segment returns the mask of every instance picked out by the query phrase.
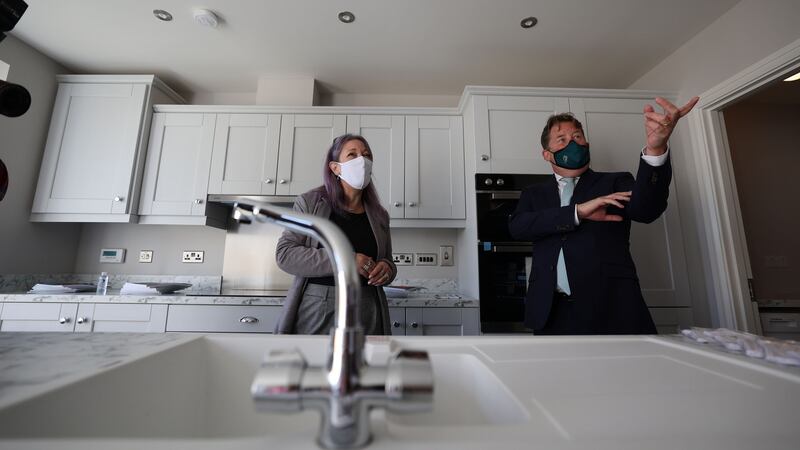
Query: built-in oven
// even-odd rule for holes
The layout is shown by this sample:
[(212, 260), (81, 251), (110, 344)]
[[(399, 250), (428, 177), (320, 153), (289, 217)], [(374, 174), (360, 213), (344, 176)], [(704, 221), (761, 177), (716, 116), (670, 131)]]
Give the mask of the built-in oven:
[(482, 333), (504, 333), (531, 332), (523, 326), (524, 312), (524, 303), (532, 261), (532, 243), (516, 241), (511, 237), (508, 228), (508, 218), (516, 209), (522, 190), (527, 186), (545, 181), (553, 175), (507, 174), (476, 174), (476, 189), (479, 266), (479, 283), (481, 326)]

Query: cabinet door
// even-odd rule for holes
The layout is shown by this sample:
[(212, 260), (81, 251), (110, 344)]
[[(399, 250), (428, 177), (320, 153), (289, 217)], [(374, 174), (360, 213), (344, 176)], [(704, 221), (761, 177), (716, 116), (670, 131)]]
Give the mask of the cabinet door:
[(679, 333), (681, 329), (690, 328), (693, 324), (693, 318), (691, 308), (649, 308), (649, 311), (659, 334), (674, 334)]
[[(691, 302), (677, 199), (674, 179), (669, 188), (669, 206), (663, 215), (651, 224), (633, 223), (631, 229), (630, 249), (638, 270), (642, 292), (649, 307), (691, 306)], [(634, 99), (611, 99), (587, 98), (583, 99), (570, 99), (570, 109), (583, 124), (586, 136), (591, 146), (591, 167), (598, 171), (626, 171), (636, 175), (641, 151), (646, 143), (646, 137), (642, 112), (646, 101)], [(672, 145), (671, 152), (684, 151)]]
[(169, 313), (166, 328), (167, 332), (247, 332), (272, 333), (281, 313), (282, 306), (228, 306), (206, 305), (169, 305)]
[(210, 180), (208, 194), (275, 194), (281, 116), (277, 114), (218, 114), (216, 120)]
[(73, 332), (78, 304), (74, 303), (5, 303), (0, 318), (0, 331), (25, 332)]
[(465, 205), (463, 125), (461, 116), (406, 116), (405, 171), (406, 176), (405, 191), (405, 218), (434, 219), (465, 219)]
[(399, 116), (355, 115), (347, 117), (347, 127), (348, 133), (361, 135), (367, 139), (373, 154), (372, 182), (376, 188), (383, 206), (389, 213), (391, 218), (404, 218), (404, 186), (405, 182), (404, 161), (405, 136), (404, 131), (404, 116)]
[(473, 99), (475, 103), (475, 133), (477, 153), (476, 172), (481, 173), (503, 173), (548, 174), (552, 173), (550, 165), (541, 155), (541, 132), (549, 116), (555, 113), (570, 111), (567, 98), (552, 97), (477, 96)]
[(132, 84), (67, 84), (60, 84), (56, 98), (32, 211), (36, 213), (125, 214), (130, 211), (132, 182), (136, 166), (139, 137), (147, 90), (146, 85)]
[(405, 308), (401, 307), (390, 307), (389, 310), (391, 330), (391, 334), (395, 336), (401, 336), (406, 334), (405, 329), (406, 329), (406, 325)]
[(215, 116), (211, 114), (187, 113), (156, 113), (154, 116), (144, 175), (139, 215), (166, 215), (205, 216), (206, 200), (215, 122)]
[(79, 305), (75, 326), (75, 332), (165, 332), (168, 305), (134, 304), (94, 304), (87, 303)]
[(282, 115), (278, 165), (278, 183), (275, 194), (280, 195), (299, 195), (322, 184), (322, 174), (326, 152), (331, 146), (333, 139), (345, 133), (346, 129), (346, 115), (301, 115)]

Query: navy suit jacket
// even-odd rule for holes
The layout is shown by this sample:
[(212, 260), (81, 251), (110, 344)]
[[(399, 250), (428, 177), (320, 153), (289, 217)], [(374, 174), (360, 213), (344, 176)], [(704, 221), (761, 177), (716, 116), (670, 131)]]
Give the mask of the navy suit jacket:
[[(547, 322), (552, 306), (556, 284), (556, 268), (559, 252), (563, 250), (575, 313), (591, 318), (582, 333), (595, 334), (626, 334), (655, 333), (655, 327), (642, 297), (635, 266), (629, 250), (629, 242), (631, 221), (650, 223), (659, 217), (667, 207), (668, 191), (672, 173), (669, 157), (663, 166), (653, 167), (641, 159), (636, 179), (628, 172), (606, 173), (587, 170), (580, 178), (576, 186), (569, 206), (561, 207), (557, 182), (554, 176), (548, 181), (526, 188), (522, 193), (516, 211), (510, 216), (509, 231), (515, 239), (533, 242), (533, 259), (525, 305), (525, 326), (540, 331)], [(622, 222), (604, 222), (583, 220), (575, 226), (575, 204), (620, 191), (632, 191), (631, 201), (624, 209), (609, 207), (607, 212), (623, 216)]]

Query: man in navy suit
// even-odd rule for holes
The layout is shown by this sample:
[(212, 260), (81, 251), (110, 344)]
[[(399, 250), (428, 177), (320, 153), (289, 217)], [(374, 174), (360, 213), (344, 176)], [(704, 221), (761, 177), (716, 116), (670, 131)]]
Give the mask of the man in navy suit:
[(671, 167), (667, 145), (668, 140), (680, 118), (686, 115), (699, 100), (696, 96), (680, 109), (663, 98), (654, 99), (664, 110), (659, 114), (648, 104), (643, 111), (647, 141), (641, 153), (636, 179), (628, 172), (608, 173), (592, 171), (589, 167), (589, 145), (584, 136), (581, 123), (571, 114), (558, 114), (550, 117), (541, 135), (542, 155), (551, 165), (555, 176), (549, 181), (526, 188), (522, 194), (516, 210), (510, 217), (509, 229), (515, 239), (533, 242), (533, 259), (525, 305), (525, 325), (537, 334), (655, 334), (656, 329), (642, 296), (637, 274), (629, 249), (630, 221), (650, 223), (659, 217), (667, 207), (668, 190), (671, 179)]

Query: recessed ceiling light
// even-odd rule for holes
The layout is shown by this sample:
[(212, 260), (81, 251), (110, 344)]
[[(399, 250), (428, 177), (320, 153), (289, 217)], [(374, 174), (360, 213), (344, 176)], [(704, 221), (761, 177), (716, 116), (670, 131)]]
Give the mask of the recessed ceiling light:
[(157, 9), (153, 10), (153, 15), (158, 19), (164, 21), (170, 21), (174, 18), (173, 17), (170, 13), (164, 10)]
[(350, 23), (354, 22), (355, 18), (355, 15), (351, 12), (347, 11), (343, 11), (338, 14), (338, 17), (341, 22), (346, 23)]
[(199, 9), (194, 9), (193, 14), (195, 22), (203, 26), (214, 28), (218, 27), (219, 20), (216, 14), (212, 10), (197, 8)]
[(784, 81), (790, 82), (791, 81), (796, 81), (800, 80), (800, 72), (797, 73), (785, 79)]
[(521, 27), (526, 29), (534, 27), (538, 22), (538, 18), (532, 16), (524, 19), (520, 22)]

